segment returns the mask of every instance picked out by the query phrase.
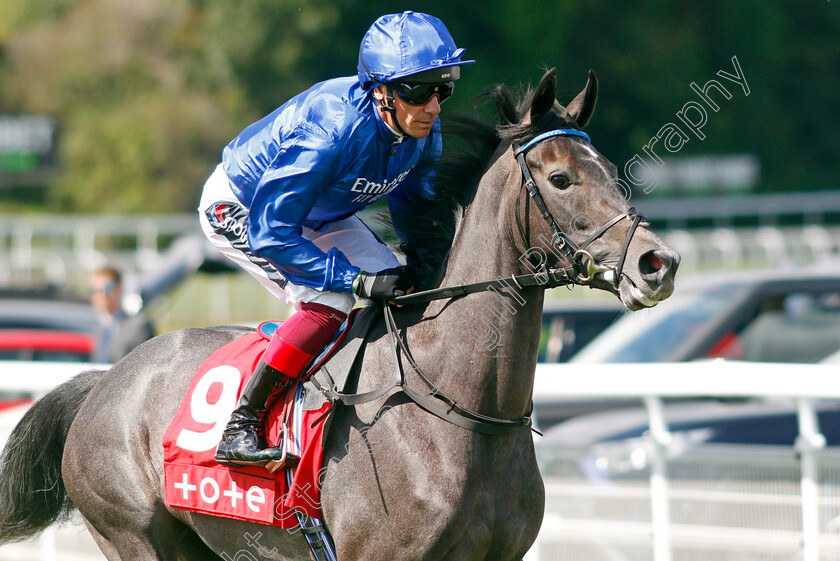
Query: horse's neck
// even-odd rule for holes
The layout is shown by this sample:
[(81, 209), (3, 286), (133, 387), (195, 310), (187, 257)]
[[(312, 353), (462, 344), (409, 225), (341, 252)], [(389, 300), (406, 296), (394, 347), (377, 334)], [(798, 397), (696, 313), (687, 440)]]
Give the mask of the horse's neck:
[[(440, 388), (464, 405), (468, 404), (485, 414), (512, 418), (524, 414), (530, 404), (540, 331), (543, 297), (542, 289), (519, 289), (513, 285), (503, 290), (475, 293), (448, 303), (437, 303), (430, 306), (427, 317), (440, 354), (432, 360), (441, 366), (435, 372)], [(512, 210), (507, 217), (505, 202), (500, 200), (500, 183), (504, 180), (496, 173), (485, 178), (459, 226), (442, 286), (449, 286), (508, 277), (518, 270), (520, 254), (508, 237), (509, 228), (506, 221), (513, 219)]]

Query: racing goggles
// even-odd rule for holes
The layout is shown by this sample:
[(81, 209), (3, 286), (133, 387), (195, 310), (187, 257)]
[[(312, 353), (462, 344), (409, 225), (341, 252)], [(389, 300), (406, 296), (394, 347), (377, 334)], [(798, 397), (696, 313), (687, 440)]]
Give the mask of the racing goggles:
[(411, 105), (425, 105), (435, 94), (439, 94), (439, 103), (442, 103), (451, 96), (454, 90), (454, 82), (450, 82), (430, 84), (422, 83), (396, 83), (392, 84), (394, 90), (403, 101)]

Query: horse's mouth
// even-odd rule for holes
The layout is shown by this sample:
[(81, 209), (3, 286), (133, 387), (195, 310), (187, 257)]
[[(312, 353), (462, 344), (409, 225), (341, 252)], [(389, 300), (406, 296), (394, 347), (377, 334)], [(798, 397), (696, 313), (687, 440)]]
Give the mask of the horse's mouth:
[(626, 274), (622, 274), (619, 286), (618, 295), (621, 301), (628, 310), (635, 311), (645, 308), (649, 308), (655, 306), (661, 300), (651, 298), (643, 293), (636, 285)]
[[(628, 310), (633, 311), (653, 307), (665, 298), (658, 298), (647, 295), (641, 290), (627, 274), (622, 273), (618, 288), (615, 287), (611, 278), (601, 274), (597, 275), (588, 283), (591, 288), (596, 288), (608, 291), (616, 295)], [(670, 295), (670, 290), (665, 296)]]

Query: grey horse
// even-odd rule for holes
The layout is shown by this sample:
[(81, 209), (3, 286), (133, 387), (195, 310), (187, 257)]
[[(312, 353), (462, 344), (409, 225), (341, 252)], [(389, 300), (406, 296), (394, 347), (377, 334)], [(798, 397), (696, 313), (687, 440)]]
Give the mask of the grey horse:
[[(0, 478), (0, 543), (32, 536), (75, 507), (107, 558), (112, 561), (238, 560), (304, 560), (311, 556), (301, 535), (274, 527), (173, 509), (164, 503), (162, 437), (200, 364), (216, 349), (249, 331), (234, 326), (169, 332), (142, 345), (108, 371), (81, 374), (35, 403), (15, 430), (3, 454)], [(461, 428), (423, 410), (398, 391), (363, 405), (336, 407), (326, 442), (321, 506), (340, 561), (414, 560), (519, 561), (535, 541), (544, 511), (544, 491), (529, 430), (493, 436)], [(464, 120), (471, 157), (457, 156), (457, 167), (441, 163), (439, 200), (418, 206), (418, 228), (429, 227), (428, 241), (446, 249), (427, 264), (429, 283), (443, 287), (532, 273), (533, 242), (551, 240), (553, 233), (540, 210), (523, 198), (523, 171), (514, 155), (516, 147), (549, 130), (578, 130), (590, 120), (597, 95), (597, 80), (592, 72), (585, 88), (566, 108), (556, 101), (555, 71), (551, 69), (518, 104), (503, 85), (491, 91), (500, 117), (496, 125)], [(530, 411), (545, 288), (511, 288), (393, 309), (407, 347), (437, 388), (467, 409), (500, 419), (520, 419)], [(587, 259), (618, 276), (592, 275), (588, 285), (615, 293), (630, 311), (651, 306), (671, 295), (679, 256), (656, 236), (644, 220), (634, 220), (626, 197), (617, 186), (616, 167), (579, 137), (558, 134), (529, 149), (524, 161), (555, 223), (580, 245), (598, 225), (621, 216), (586, 246)], [(358, 392), (373, 390), (393, 380), (395, 368), (389, 339), (381, 329), (363, 349)], [(562, 252), (542, 251), (548, 265), (562, 264)], [(414, 370), (406, 369), (407, 383), (425, 389)]]

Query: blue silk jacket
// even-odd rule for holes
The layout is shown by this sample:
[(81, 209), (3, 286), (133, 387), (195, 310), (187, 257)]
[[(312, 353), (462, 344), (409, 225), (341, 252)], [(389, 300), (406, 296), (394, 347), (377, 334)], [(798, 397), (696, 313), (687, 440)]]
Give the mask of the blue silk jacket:
[[(399, 137), (382, 121), (370, 90), (363, 90), (354, 76), (325, 81), (296, 96), (267, 116), (246, 128), (224, 149), (222, 161), (235, 195), (249, 211), (248, 234), (252, 253), (269, 261), (292, 282), (322, 291), (349, 292), (353, 279), (360, 270), (335, 248), (325, 253), (301, 235), (303, 226), (316, 230), (330, 222), (346, 218), (386, 196), (389, 207), (404, 214), (414, 200), (432, 198), (434, 170), (442, 149), (439, 120), (426, 138)], [(402, 239), (399, 224), (394, 223), (397, 233)]]

